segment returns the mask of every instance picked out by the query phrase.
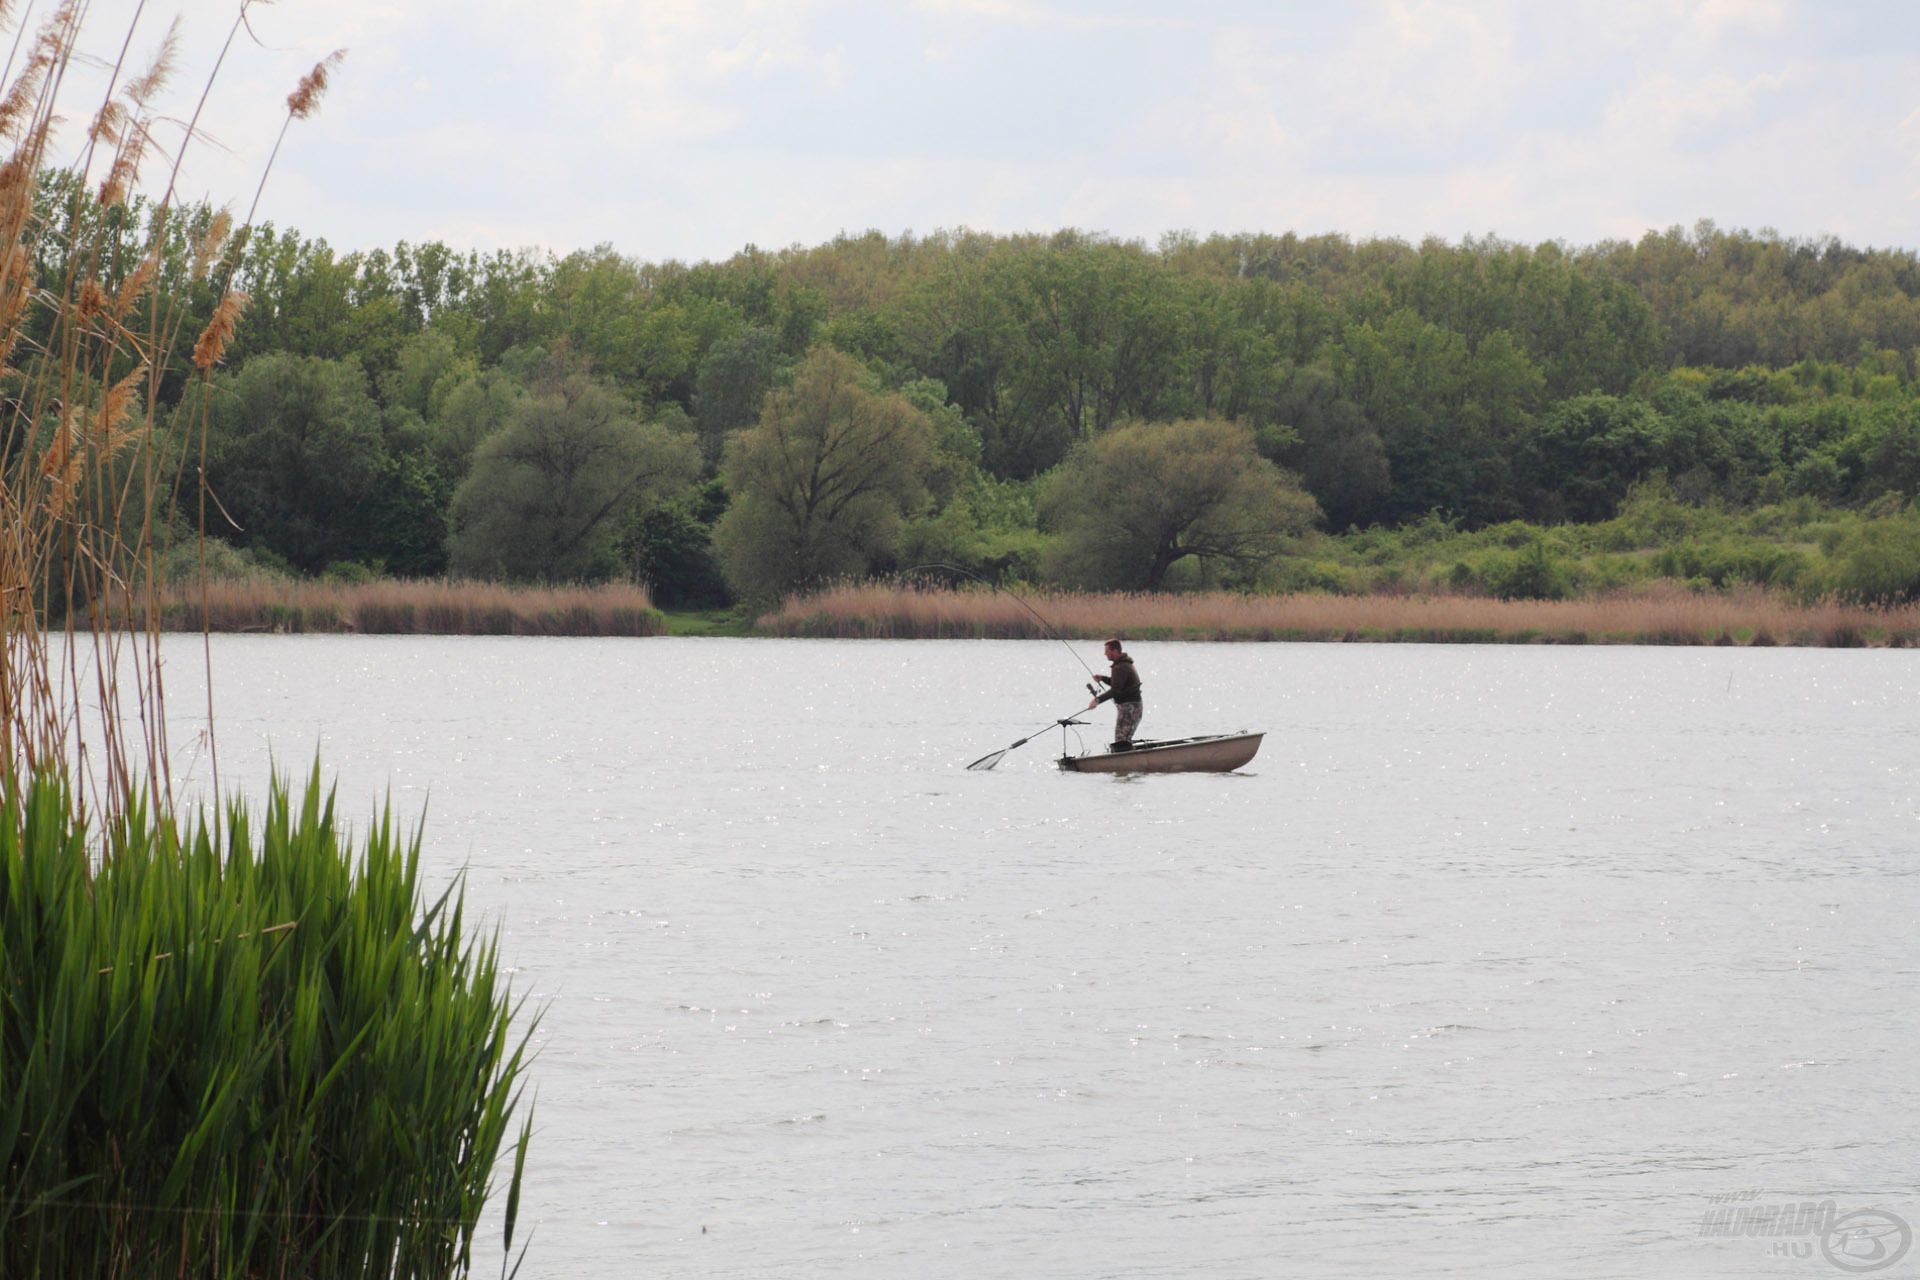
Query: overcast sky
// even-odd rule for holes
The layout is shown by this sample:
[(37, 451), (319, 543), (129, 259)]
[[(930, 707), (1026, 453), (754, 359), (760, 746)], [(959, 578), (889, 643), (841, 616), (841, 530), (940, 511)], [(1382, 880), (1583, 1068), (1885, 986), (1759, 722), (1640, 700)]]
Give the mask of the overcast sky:
[[(256, 8), (206, 107), (211, 144), (191, 154), (185, 189), (245, 210), (295, 79), (336, 46), (350, 50), (319, 116), (295, 126), (270, 178), (261, 216), (348, 249), (438, 238), (459, 247), (572, 249), (606, 242), (637, 258), (713, 258), (877, 228), (890, 234), (962, 226), (1000, 232), (1077, 227), (1151, 241), (1172, 229), (1562, 240), (1582, 244), (1710, 218), (1723, 225), (1920, 249), (1920, 4), (1795, 0), (1263, 2), (1220, 0), (282, 0)], [(176, 109), (188, 113), (236, 10), (223, 0), (184, 0)], [(112, 59), (131, 0), (96, 0), (86, 48)], [(155, 0), (133, 42), (137, 63), (159, 38), (168, 9)]]

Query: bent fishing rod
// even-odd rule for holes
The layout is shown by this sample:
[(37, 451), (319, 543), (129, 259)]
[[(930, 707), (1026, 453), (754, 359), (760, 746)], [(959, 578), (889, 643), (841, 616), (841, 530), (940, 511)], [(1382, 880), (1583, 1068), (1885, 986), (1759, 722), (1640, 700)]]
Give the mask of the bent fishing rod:
[[(927, 563), (900, 571), (901, 578), (927, 568), (958, 574), (981, 584), (997, 594), (1005, 595), (1026, 611), (1039, 625), (1048, 637), (1062, 644), (1082, 667), (1090, 678), (1085, 688), (1098, 700), (1100, 693), (1099, 685), (1103, 678), (1097, 675), (1067, 640), (1035, 609), (1018, 595), (964, 567), (942, 563)], [(989, 770), (995, 767), (1006, 754), (1026, 744), (1050, 728), (1059, 726), (1065, 734), (1066, 727), (1088, 723), (1074, 718), (1083, 712), (1076, 711), (1063, 718), (1054, 719), (1028, 735), (967, 765), (967, 770)]]
[(1097, 695), (1096, 685), (1100, 678), (1066, 639), (1027, 601), (997, 583), (961, 566), (937, 562), (933, 562), (914, 566), (898, 572), (897, 576), (903, 578), (927, 569), (954, 573), (970, 579), (1011, 600), (1027, 612), (1050, 638), (1062, 644), (1086, 672), (1090, 679), (1089, 689)]

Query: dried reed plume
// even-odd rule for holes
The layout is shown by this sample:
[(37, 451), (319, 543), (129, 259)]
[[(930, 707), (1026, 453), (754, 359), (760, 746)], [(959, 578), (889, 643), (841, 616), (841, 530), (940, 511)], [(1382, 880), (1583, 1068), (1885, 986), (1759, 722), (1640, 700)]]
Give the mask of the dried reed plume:
[(134, 270), (128, 274), (114, 296), (111, 309), (115, 321), (124, 321), (153, 282), (159, 269), (161, 258), (161, 246), (156, 244), (141, 260)]
[(223, 208), (214, 214), (205, 233), (196, 239), (190, 271), (190, 279), (197, 282), (205, 278), (210, 264), (223, 248), (231, 231), (232, 221), (230, 213)]
[[(319, 102), (329, 85), (332, 72), (345, 60), (347, 50), (336, 49), (304, 75), (286, 99), (287, 113), (268, 159), (267, 172), (271, 170), (287, 131), (293, 121), (310, 117), (317, 108)], [(251, 224), (265, 186), (266, 175), (264, 172), (246, 221)]]
[(192, 363), (204, 373), (220, 361), (232, 339), (241, 313), (249, 300), (248, 295), (231, 289), (222, 296), (208, 323), (195, 342), (191, 356)]
[(346, 49), (336, 49), (301, 78), (296, 88), (286, 99), (289, 119), (306, 119), (313, 114), (328, 86), (331, 72), (343, 62), (346, 55)]
[(107, 177), (102, 181), (97, 197), (101, 206), (112, 206), (124, 203), (128, 193), (138, 174), (139, 166), (144, 156), (146, 136), (141, 130), (131, 130), (122, 139), (111, 163)]
[(146, 71), (130, 81), (126, 90), (126, 98), (138, 107), (145, 107), (171, 79), (178, 55), (180, 20), (177, 15), (171, 23)]
[[(152, 539), (180, 479), (181, 453), (162, 456), (153, 448), (157, 392), (181, 343), (188, 302), (162, 274), (180, 163), (198, 135), (198, 106), (168, 162), (163, 194), (145, 209), (136, 256), (126, 265), (127, 219), (100, 215), (98, 206), (128, 206), (143, 181), (142, 164), (158, 152), (152, 129), (179, 49), (179, 24), (170, 26), (144, 70), (122, 77), (134, 33), (129, 30), (101, 101), (84, 119), (83, 152), (68, 184), (40, 181), (49, 172), (58, 94), (74, 57), (87, 4), (66, 0), (23, 47), (11, 82), (0, 89), (0, 372), (9, 382), (0, 404), (0, 766), (13, 781), (50, 765), (72, 770), (77, 811), (114, 815), (141, 793), (163, 807), (171, 800), (157, 634), (113, 629), (97, 605), (151, 579)], [(245, 297), (223, 287), (189, 358), (204, 378), (233, 341)], [(203, 278), (233, 229), (223, 212), (192, 245), (191, 278)], [(310, 114), (324, 87), (331, 58), (301, 85), (299, 117)], [(182, 440), (204, 431), (203, 421), (183, 423)], [(245, 20), (244, 0), (220, 58)]]
[(125, 105), (115, 98), (106, 102), (96, 116), (93, 126), (89, 131), (89, 142), (95, 145), (112, 142), (119, 137), (126, 122), (127, 115)]
[(77, 0), (66, 0), (51, 20), (44, 24), (31, 47), (25, 64), (0, 99), (0, 137), (27, 144), (31, 137), (22, 131), (28, 128), (27, 121), (40, 118), (46, 101), (45, 92), (56, 66), (64, 69), (75, 33)]
[[(341, 838), (316, 765), (302, 801), (277, 788), (257, 826), (240, 803), (194, 822), (175, 814), (150, 553), (181, 463), (153, 448), (156, 395), (188, 329), (185, 291), (158, 269), (180, 154), (142, 229), (89, 198), (94, 146), (111, 151), (99, 200), (130, 206), (148, 144), (146, 101), (164, 79), (171, 48), (93, 120), (83, 164), (50, 174), (49, 130), (85, 3), (68, 0), (34, 43), (25, 70), (0, 97), (0, 271), (0, 845), (0, 1114), (0, 1276), (469, 1276), (478, 1220), (512, 1123), (527, 1052), (494, 943), (463, 931), (459, 893), (426, 903), (418, 848), (383, 818), (357, 850)], [(226, 291), (192, 357), (204, 378), (230, 341), (242, 298)], [(530, 1125), (521, 1127), (505, 1221), (510, 1246)], [(145, 232), (138, 263), (122, 278), (128, 240)], [(204, 417), (179, 433), (205, 448)], [(142, 630), (114, 624), (139, 612)]]

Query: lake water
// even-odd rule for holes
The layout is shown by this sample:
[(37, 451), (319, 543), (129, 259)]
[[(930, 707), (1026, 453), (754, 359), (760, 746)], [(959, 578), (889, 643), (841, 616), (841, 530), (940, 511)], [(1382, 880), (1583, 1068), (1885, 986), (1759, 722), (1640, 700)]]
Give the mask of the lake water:
[[(1058, 729), (982, 773), (961, 766), (1084, 704), (1085, 673), (1057, 643), (218, 637), (212, 643), (223, 781), (259, 792), (273, 756), (297, 773), (319, 752), (351, 814), (386, 792), (425, 828), (436, 883), (468, 867), (471, 902), (500, 925), (517, 986), (541, 1006), (537, 1128), (521, 1227), (533, 1229), (525, 1276), (1844, 1276), (1816, 1236), (1726, 1238), (1701, 1232), (1725, 1195), (1748, 1207), (1812, 1199), (1919, 1223), (1915, 979), (1920, 962), (1920, 655), (1906, 651), (1136, 644), (1151, 737), (1255, 727), (1270, 737), (1242, 774), (1121, 779), (1057, 773)], [(198, 778), (199, 640), (168, 641), (177, 769)]]

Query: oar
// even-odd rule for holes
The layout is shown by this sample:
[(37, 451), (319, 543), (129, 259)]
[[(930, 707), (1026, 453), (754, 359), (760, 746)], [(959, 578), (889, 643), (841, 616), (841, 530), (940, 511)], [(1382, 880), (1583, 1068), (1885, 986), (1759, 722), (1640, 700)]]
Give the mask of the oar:
[(984, 756), (965, 767), (970, 770), (980, 769), (989, 770), (995, 767), (1005, 755), (1013, 750), (1025, 745), (1047, 729), (1087, 723), (1076, 719), (1073, 714), (1068, 717), (1052, 721), (1030, 735), (1012, 743), (1007, 747)]

